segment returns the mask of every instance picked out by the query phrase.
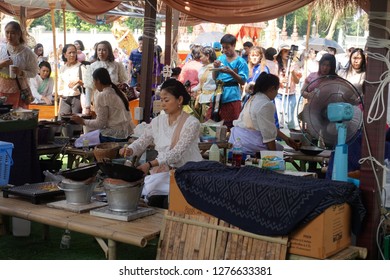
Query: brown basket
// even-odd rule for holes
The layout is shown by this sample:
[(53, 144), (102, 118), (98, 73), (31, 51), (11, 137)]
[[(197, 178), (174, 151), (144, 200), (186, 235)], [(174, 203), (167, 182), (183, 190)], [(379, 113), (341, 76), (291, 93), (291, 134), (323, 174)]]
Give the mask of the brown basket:
[(104, 159), (113, 159), (117, 157), (120, 149), (120, 145), (118, 143), (112, 142), (108, 142), (106, 143), (98, 144), (95, 148), (93, 152), (94, 154), (94, 156), (97, 162), (103, 162)]

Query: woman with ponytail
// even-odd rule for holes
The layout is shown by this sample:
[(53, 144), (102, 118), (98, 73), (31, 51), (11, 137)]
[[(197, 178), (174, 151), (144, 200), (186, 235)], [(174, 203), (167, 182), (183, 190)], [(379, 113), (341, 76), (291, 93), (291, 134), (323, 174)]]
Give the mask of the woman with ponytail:
[(94, 85), (98, 91), (95, 97), (95, 108), (96, 118), (92, 119), (84, 119), (77, 115), (73, 115), (70, 119), (76, 123), (84, 125), (90, 130), (100, 130), (100, 134), (99, 136), (100, 142), (118, 142), (127, 141), (130, 136), (133, 132), (134, 125), (132, 121), (131, 115), (127, 98), (111, 80), (108, 70), (104, 68), (98, 68), (92, 74)]

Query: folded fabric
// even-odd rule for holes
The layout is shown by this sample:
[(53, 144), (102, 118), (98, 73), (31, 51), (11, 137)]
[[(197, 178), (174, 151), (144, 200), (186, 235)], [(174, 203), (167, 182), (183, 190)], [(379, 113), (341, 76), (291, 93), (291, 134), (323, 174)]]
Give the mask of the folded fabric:
[(95, 146), (99, 144), (100, 144), (100, 130), (96, 130), (89, 132), (80, 136), (80, 137), (76, 139), (74, 145), (76, 148), (80, 148), (84, 146), (84, 140), (88, 140), (88, 146)]
[(180, 189), (188, 203), (198, 209), (221, 219), (242, 229), (253, 233), (265, 235), (287, 235), (298, 226), (308, 222), (320, 214), (331, 205), (346, 203), (350, 204), (352, 208), (352, 224), (353, 232), (358, 233), (361, 223), (366, 211), (361, 201), (359, 189), (350, 183), (304, 177), (285, 175), (252, 166), (239, 167), (227, 167), (217, 162), (207, 161), (201, 162), (190, 162), (175, 171), (175, 178)]

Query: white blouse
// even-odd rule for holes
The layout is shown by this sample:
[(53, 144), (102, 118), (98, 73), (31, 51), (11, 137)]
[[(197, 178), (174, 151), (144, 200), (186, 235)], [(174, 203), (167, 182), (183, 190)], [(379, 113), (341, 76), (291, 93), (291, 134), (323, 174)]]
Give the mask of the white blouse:
[[(263, 138), (263, 142), (267, 143), (275, 140), (277, 135), (277, 127), (276, 129), (274, 114), (276, 110), (274, 103), (264, 94), (259, 92), (252, 96), (252, 100), (248, 100), (244, 107), (250, 106), (249, 113), (252, 123), (254, 129), (261, 132)], [(252, 129), (248, 125), (244, 120), (244, 109), (240, 114), (238, 119), (233, 121), (233, 125), (243, 128)]]
[[(7, 44), (0, 44), (0, 60), (7, 60), (10, 56), (13, 62), (13, 65), (15, 65), (23, 70), (23, 76), (19, 78), (22, 88), (28, 85), (27, 79), (30, 78), (35, 77), (39, 71), (37, 63), (36, 55), (34, 53), (29, 47), (25, 46), (20, 46), (20, 50), (15, 53), (9, 51), (9, 56), (7, 50)], [(9, 71), (9, 67), (4, 67), (0, 69), (0, 75), (3, 77), (9, 77), (10, 75)], [(11, 88), (3, 88), (1, 83), (0, 85), (0, 92), (6, 93), (10, 93), (15, 92), (15, 88), (9, 89)]]
[(146, 149), (150, 145), (154, 143), (155, 145), (155, 149), (158, 153), (157, 160), (160, 165), (166, 164), (172, 167), (180, 167), (189, 161), (200, 161), (203, 159), (198, 146), (200, 127), (200, 122), (195, 117), (191, 116), (188, 117), (181, 130), (179, 140), (171, 150), (170, 147), (173, 135), (178, 122), (176, 121), (170, 126), (168, 122), (168, 114), (160, 114), (159, 116), (153, 119), (151, 123), (146, 126), (143, 135), (129, 146), (133, 151), (134, 155), (140, 156)]
[(83, 77), (83, 73), (85, 72), (85, 66), (80, 63), (81, 62), (77, 62), (71, 66), (67, 66), (65, 63), (60, 69), (59, 78), (59, 89), (58, 91), (60, 96), (77, 96), (81, 94), (79, 90), (78, 86), (71, 88), (68, 86), (70, 82), (72, 82), (80, 80), (80, 75), (79, 71), (81, 66), (81, 77)]
[(104, 68), (108, 70), (111, 80), (115, 85), (122, 83), (126, 83), (129, 79), (128, 74), (123, 64), (119, 62), (113, 61), (112, 62), (108, 61), (101, 61), (97, 60), (90, 65), (87, 65), (87, 69), (83, 78), (84, 86), (86, 89), (86, 102), (85, 100), (86, 107), (89, 107), (93, 98), (93, 94), (96, 93), (96, 89), (95, 89), (92, 75), (95, 70), (99, 68)]
[[(207, 69), (213, 68), (213, 64), (207, 64), (209, 65), (204, 65), (199, 69), (198, 74), (199, 83), (192, 89), (193, 92), (197, 92), (200, 91), (199, 99), (199, 103), (202, 104), (204, 103), (209, 104), (211, 100), (211, 98), (216, 89), (216, 83), (214, 79), (213, 78), (212, 71), (208, 70)], [(205, 76), (206, 69), (208, 71)], [(202, 83), (202, 88), (201, 86)]]
[(95, 96), (95, 111), (98, 118), (91, 120), (85, 120), (85, 124), (88, 128), (95, 129), (100, 129), (100, 133), (104, 136), (111, 137), (118, 139), (125, 139), (129, 137), (133, 132), (134, 123), (133, 125), (130, 111), (127, 111), (124, 105), (122, 100), (116, 93), (114, 89), (110, 87), (105, 87), (102, 92), (98, 92)]
[(53, 78), (49, 77), (46, 85), (42, 93), (38, 93), (38, 89), (44, 81), (42, 79), (39, 75), (35, 75), (37, 76), (29, 79), (29, 82), (30, 88), (34, 97), (34, 101), (32, 103), (36, 104), (45, 103), (42, 99), (42, 96), (48, 97), (51, 100), (53, 100), (53, 94), (54, 82)]
[(339, 70), (337, 74), (341, 77), (349, 81), (357, 90), (362, 96), (363, 94), (363, 84), (366, 76), (366, 72), (358, 72), (352, 68), (350, 71), (347, 69), (343, 69)]

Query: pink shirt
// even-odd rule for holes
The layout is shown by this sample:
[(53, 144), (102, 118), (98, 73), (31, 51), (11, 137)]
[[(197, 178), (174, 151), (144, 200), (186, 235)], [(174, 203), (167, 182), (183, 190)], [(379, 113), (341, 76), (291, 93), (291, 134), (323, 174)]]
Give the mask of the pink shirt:
[(202, 66), (201, 62), (195, 60), (191, 60), (183, 66), (181, 73), (178, 80), (184, 84), (187, 80), (189, 80), (191, 84), (191, 89), (199, 84), (198, 72)]

